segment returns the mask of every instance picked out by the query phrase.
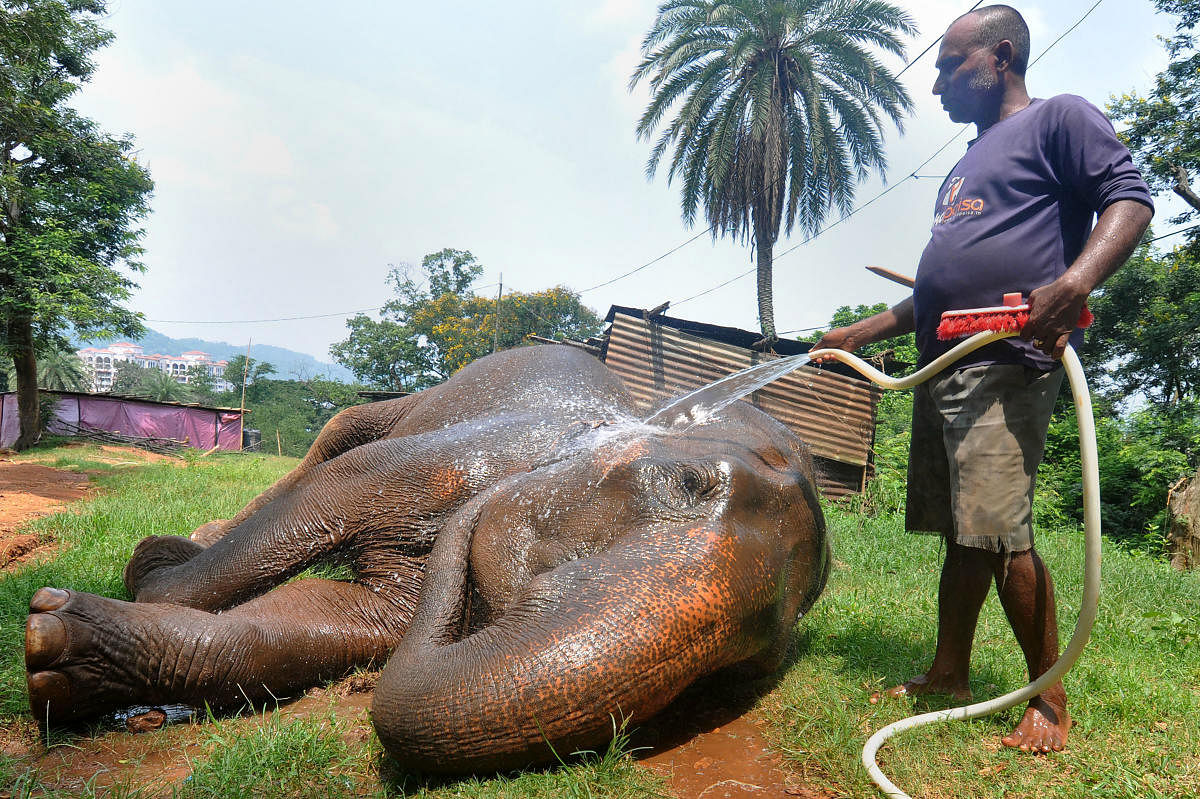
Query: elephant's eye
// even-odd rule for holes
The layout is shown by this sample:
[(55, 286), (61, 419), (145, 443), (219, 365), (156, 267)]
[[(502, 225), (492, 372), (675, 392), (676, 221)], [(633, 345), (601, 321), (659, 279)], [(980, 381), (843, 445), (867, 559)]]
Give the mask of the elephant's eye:
[(686, 492), (693, 496), (698, 496), (708, 491), (713, 487), (711, 481), (707, 480), (703, 474), (697, 469), (689, 467), (683, 468), (682, 483)]
[(678, 466), (674, 476), (674, 480), (668, 480), (670, 499), (669, 503), (675, 507), (686, 508), (692, 507), (706, 500), (718, 484), (716, 476), (711, 470), (689, 464)]
[(675, 462), (657, 459), (646, 459), (639, 464), (644, 486), (650, 496), (663, 505), (680, 510), (687, 510), (707, 501), (721, 482), (716, 470), (703, 464)]

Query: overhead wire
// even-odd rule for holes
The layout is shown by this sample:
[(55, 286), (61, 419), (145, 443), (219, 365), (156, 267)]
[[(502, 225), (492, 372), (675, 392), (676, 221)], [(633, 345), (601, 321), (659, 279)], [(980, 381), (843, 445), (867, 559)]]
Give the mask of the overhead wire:
[[(966, 123), (949, 139), (901, 180), (888, 186), (869, 200), (795, 245), (774, 256), (772, 264), (848, 219), (911, 179), (935, 177), (918, 174), (921, 170), (936, 158), (969, 129), (971, 123)], [(1074, 23), (1045, 48), (1030, 62), (1030, 66), (1034, 65), (1093, 13), (1104, 0), (1097, 1)], [(718, 290), (748, 276), (756, 271), (758, 267), (753, 267), (717, 285), (681, 300), (671, 302), (671, 307), (676, 307)], [(909, 64), (913, 63), (932, 48), (943, 37), (939, 37)], [(976, 3), (966, 14), (980, 4)]]
[[(773, 263), (793, 252), (871, 205), (910, 180), (940, 178), (945, 176), (919, 174), (921, 170), (941, 154), (969, 128), (969, 122), (902, 179), (888, 186), (861, 205), (775, 256)], [(147, 319), (148, 322), (167, 324), (254, 324), (342, 317), (382, 310), (384, 305), (351, 311), (259, 319), (231, 320), (193, 320)], [(580, 291), (581, 295), (612, 284), (654, 265), (713, 231), (715, 224), (710, 226), (658, 256), (626, 272)], [(1034, 65), (1084, 21), (1104, 0), (1097, 0), (1086, 12), (1030, 62), (1030, 66)], [(676, 307), (725, 287), (755, 272), (755, 266), (716, 285), (681, 300), (672, 301), (671, 306)], [(939, 43), (943, 37), (938, 36), (896, 74), (897, 79)], [(1200, 227), (1197, 225), (1167, 233), (1153, 239), (1149, 243)], [(808, 332), (822, 328), (817, 326), (787, 332)], [(983, 0), (978, 0), (965, 13), (969, 13), (982, 4)], [(499, 285), (494, 283), (474, 288), (484, 289)], [(766, 186), (760, 192), (769, 190), (772, 186)]]
[[(704, 230), (655, 258), (633, 269), (600, 283), (580, 291), (581, 295), (612, 284), (641, 271), (659, 262), (702, 237), (713, 232), (716, 226), (715, 221)], [(904, 67), (895, 75), (897, 79), (940, 42), (943, 36), (939, 36), (915, 57), (906, 63)], [(777, 178), (754, 194), (753, 199), (774, 187), (785, 176), (781, 174)], [(965, 13), (969, 13), (982, 4), (983, 0), (979, 0)]]
[[(380, 311), (386, 306), (373, 307), (344, 312), (340, 312), (262, 319), (236, 320), (184, 320), (146, 319), (147, 322), (167, 324), (250, 324), (305, 320), (340, 317), (346, 317), (357, 314)], [(479, 290), (499, 286), (498, 282), (479, 286), (473, 286), (474, 289)]]
[[(239, 320), (170, 320), (146, 319), (147, 322), (185, 324), (244, 324), (329, 318), (376, 311), (381, 310), (383, 306), (352, 311), (323, 314), (284, 317), (269, 319)], [(1142, 244), (1151, 244), (1170, 237), (1195, 230), (1200, 229), (1200, 223), (1170, 231), (1148, 240)], [(822, 329), (824, 325), (810, 327), (786, 331), (780, 335), (794, 333), (809, 332)], [(472, 288), (481, 289), (495, 287), (500, 284), (494, 283)], [(550, 322), (529, 308), (528, 311), (544, 321)], [(737, 279), (736, 277), (708, 291), (711, 291)], [(513, 289), (505, 292), (505, 296), (518, 292)]]
[(265, 319), (233, 320), (186, 320), (146, 319), (145, 321), (154, 323), (175, 324), (249, 324), (304, 320), (338, 317), (346, 317), (351, 315), (381, 310), (383, 306), (369, 308), (352, 311), (321, 314), (284, 317)]

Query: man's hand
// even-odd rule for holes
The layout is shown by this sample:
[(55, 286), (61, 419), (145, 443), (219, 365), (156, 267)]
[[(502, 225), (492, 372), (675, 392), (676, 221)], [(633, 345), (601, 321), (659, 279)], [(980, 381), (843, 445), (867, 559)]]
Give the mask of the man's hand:
[[(853, 331), (853, 325), (829, 330), (809, 351), (814, 351), (822, 349), (840, 349), (851, 352), (863, 345), (858, 342)], [(832, 355), (823, 355), (812, 359), (812, 363), (820, 363), (835, 360)]]
[(1029, 296), (1030, 318), (1021, 331), (1020, 336), (1051, 357), (1057, 360), (1062, 358), (1070, 336), (1077, 326), (1088, 292), (1075, 281), (1069, 271), (1052, 283), (1034, 290)]
[[(891, 308), (867, 318), (859, 320), (851, 325), (830, 330), (809, 351), (823, 349), (840, 349), (850, 352), (872, 343), (914, 331), (913, 300), (910, 296)], [(817, 363), (833, 360), (832, 356), (822, 356), (812, 360)]]
[(1086, 297), (1118, 269), (1133, 252), (1148, 226), (1153, 213), (1151, 208), (1136, 200), (1126, 199), (1114, 202), (1101, 213), (1080, 255), (1064, 274), (1052, 283), (1034, 290), (1029, 297), (1030, 319), (1021, 332), (1021, 336), (1055, 359), (1061, 359), (1070, 335), (1077, 324)]

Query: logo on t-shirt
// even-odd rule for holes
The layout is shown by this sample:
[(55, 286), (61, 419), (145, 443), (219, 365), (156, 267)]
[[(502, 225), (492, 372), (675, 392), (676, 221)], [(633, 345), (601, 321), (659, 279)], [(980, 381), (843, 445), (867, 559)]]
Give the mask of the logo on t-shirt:
[(942, 224), (958, 216), (977, 216), (982, 214), (984, 207), (984, 201), (980, 198), (960, 197), (965, 180), (962, 176), (954, 176), (949, 181), (945, 192), (935, 212), (934, 225)]

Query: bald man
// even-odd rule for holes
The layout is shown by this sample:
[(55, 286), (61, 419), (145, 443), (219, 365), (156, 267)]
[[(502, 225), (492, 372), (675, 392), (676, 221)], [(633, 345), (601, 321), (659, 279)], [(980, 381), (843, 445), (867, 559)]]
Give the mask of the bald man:
[[(943, 311), (1000, 305), (1005, 293), (1021, 291), (1031, 304), (1030, 319), (1020, 336), (978, 349), (915, 391), (906, 516), (908, 530), (943, 535), (947, 546), (938, 591), (939, 616), (936, 650), (929, 670), (870, 698), (939, 693), (970, 700), (969, 661), (978, 614), (993, 581), (1033, 679), (1047, 671), (1059, 656), (1053, 580), (1033, 546), (1032, 499), (1050, 416), (1063, 379), (1060, 359), (1068, 342), (1078, 347), (1083, 335), (1075, 326), (1087, 296), (1125, 262), (1141, 239), (1154, 213), (1149, 190), (1102, 112), (1072, 94), (1032, 100), (1024, 84), (1030, 49), (1028, 27), (1012, 7), (997, 5), (978, 9), (955, 20), (946, 31), (938, 53), (933, 91), (952, 120), (976, 125), (977, 135), (938, 191), (931, 237), (919, 263), (913, 297), (878, 315), (829, 332), (814, 347), (852, 349), (915, 330), (922, 367), (953, 345), (936, 339), (936, 327)], [(1063, 749), (1071, 723), (1061, 682), (1031, 701), (1017, 727), (1002, 739), (1004, 744), (1038, 754)]]

